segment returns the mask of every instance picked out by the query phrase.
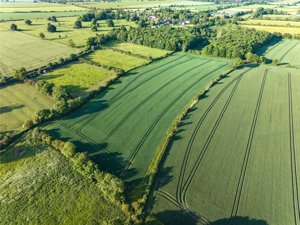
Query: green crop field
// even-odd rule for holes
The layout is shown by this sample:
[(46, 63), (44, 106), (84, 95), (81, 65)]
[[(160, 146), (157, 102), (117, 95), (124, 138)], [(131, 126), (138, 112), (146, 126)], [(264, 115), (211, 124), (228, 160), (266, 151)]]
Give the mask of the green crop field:
[(31, 141), (29, 135), (18, 141), (12, 146), (6, 149), (5, 152), (0, 152), (0, 206), (1, 224), (57, 224), (112, 224), (111, 222), (118, 219), (120, 223), (124, 222), (125, 217), (119, 207), (112, 202), (106, 200), (103, 194), (96, 185), (73, 169), (73, 167), (61, 153), (47, 146), (37, 143)]
[(286, 33), (294, 35), (295, 34), (300, 34), (300, 28), (296, 27), (277, 26), (255, 25), (247, 25), (242, 24), (243, 27), (248, 28), (253, 28), (260, 31), (267, 31), (273, 33), (277, 32), (284, 34)]
[(105, 65), (112, 66), (114, 67), (124, 69), (122, 70), (127, 71), (138, 66), (144, 65), (149, 61), (144, 59), (132, 56), (122, 53), (114, 51), (111, 49), (102, 49), (104, 50), (99, 50), (95, 51), (87, 56), (86, 58), (87, 58)]
[(49, 131), (55, 136), (72, 140), (78, 145), (80, 149), (85, 150), (89, 153), (90, 158), (97, 163), (103, 169), (114, 173), (127, 180), (143, 179), (150, 163), (156, 151), (166, 132), (175, 118), (185, 105), (212, 80), (230, 68), (232, 65), (231, 61), (225, 60), (219, 60), (183, 54), (177, 54), (149, 65), (145, 67), (131, 72), (119, 82), (109, 88), (109, 90), (97, 96), (83, 107), (66, 117), (62, 120), (49, 126)]
[(297, 27), (300, 31), (300, 21), (291, 21), (273, 20), (264, 20), (250, 19), (248, 20), (239, 22), (241, 23), (239, 24), (250, 25), (267, 26), (277, 26), (281, 27), (282, 26), (286, 28), (287, 27)]
[(267, 49), (265, 53), (265, 57), (268, 59), (277, 59), (279, 63), (280, 64), (284, 65), (289, 64), (292, 66), (300, 67), (300, 60), (299, 62), (300, 54), (300, 41), (298, 40), (285, 39), (275, 45), (271, 46)]
[(32, 20), (41, 19), (47, 19), (47, 18), (52, 16), (61, 17), (69, 17), (82, 15), (83, 14), (88, 12), (86, 11), (70, 11), (62, 12), (64, 11), (59, 12), (57, 11), (55, 12), (23, 12), (13, 13), (9, 12), (5, 13), (0, 13), (0, 21), (17, 20), (21, 20), (21, 19), (25, 20), (28, 19)]
[(158, 49), (152, 48), (145, 46), (135, 44), (126, 42), (127, 43), (121, 43), (113, 42), (110, 46), (117, 49), (130, 52), (134, 54), (138, 54), (146, 57), (159, 58), (167, 55), (167, 54), (171, 52), (169, 51)]
[(0, 13), (11, 12), (55, 12), (64, 11), (62, 12), (69, 11), (76, 11), (87, 10), (84, 8), (73, 5), (62, 4), (44, 3), (30, 3), (26, 4), (16, 3), (0, 3)]
[(299, 216), (300, 171), (299, 160), (299, 155), (296, 151), (300, 148), (300, 103), (300, 81), (299, 70), (288, 68), (260, 66), (261, 67), (248, 67), (235, 71), (208, 92), (190, 111), (183, 120), (167, 150), (166, 157), (159, 174), (153, 212), (165, 224), (201, 224), (224, 225), (296, 225), (300, 223)]
[(73, 63), (61, 67), (53, 71), (47, 73), (39, 77), (40, 80), (45, 80), (48, 82), (53, 83), (58, 86), (65, 86), (68, 91), (72, 93), (79, 92), (83, 91), (104, 80), (113, 77), (117, 75), (114, 72), (95, 66), (83, 63)]
[(57, 61), (61, 58), (69, 57), (70, 54), (79, 51), (77, 49), (73, 49), (64, 45), (63, 45), (38, 38), (18, 32), (14, 31), (0, 31), (1, 54), (0, 55), (0, 70), (1, 74), (7, 75), (11, 75), (13, 71), (24, 67), (29, 70), (40, 67), (49, 63)]
[(21, 83), (17, 83), (11, 85), (0, 88), (0, 133), (5, 132), (12, 133), (22, 130), (22, 126), (26, 120), (33, 118), (38, 110), (46, 108), (53, 108), (54, 102), (50, 97), (44, 96), (39, 93), (35, 91), (34, 87)]
[[(14, 22), (18, 27), (22, 33), (29, 34), (38, 37), (41, 32), (45, 34), (46, 39), (49, 40), (67, 45), (71, 38), (77, 47), (85, 47), (86, 41), (88, 37), (95, 36), (96, 34), (107, 33), (112, 29), (112, 27), (108, 27), (105, 20), (98, 21), (99, 25), (97, 33), (91, 30), (91, 22), (82, 22), (83, 28), (79, 29), (74, 29), (74, 23), (77, 19), (77, 17), (63, 17), (61, 18), (57, 18), (58, 22), (50, 22), (57, 27), (57, 32), (53, 33), (47, 32), (47, 25), (50, 21), (46, 19), (39, 19), (32, 21), (32, 25), (27, 25), (22, 21), (18, 21)], [(134, 27), (138, 26), (134, 22), (130, 21), (122, 20), (114, 20), (115, 28), (117, 28), (123, 25), (126, 27), (130, 26)], [(3, 30), (8, 30), (12, 22), (4, 22), (0, 24), (0, 28)]]

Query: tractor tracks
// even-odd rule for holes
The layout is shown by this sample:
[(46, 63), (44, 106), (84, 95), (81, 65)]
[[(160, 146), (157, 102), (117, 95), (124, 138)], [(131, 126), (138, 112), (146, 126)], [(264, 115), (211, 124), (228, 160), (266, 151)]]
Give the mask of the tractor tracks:
[(257, 102), (254, 114), (250, 131), (248, 139), (245, 153), (239, 178), (238, 182), (235, 196), (231, 212), (231, 215), (229, 220), (227, 224), (235, 224), (236, 220), (235, 218), (237, 215), (238, 210), (242, 193), (243, 188), (247, 169), (251, 151), (252, 147), (253, 139), (257, 122), (259, 112), (262, 98), (268, 72), (268, 69), (265, 69), (265, 70)]
[(176, 197), (179, 201), (180, 199), (181, 193), (184, 180), (184, 176), (186, 169), (188, 160), (190, 156), (190, 152), (194, 143), (196, 137), (202, 124), (206, 118), (208, 114), (224, 93), (231, 85), (239, 79), (245, 74), (251, 70), (251, 68), (240, 74), (226, 85), (218, 94), (206, 110), (198, 122), (191, 136), (187, 146), (181, 167), (178, 182), (176, 189)]
[(293, 102), (292, 90), (291, 73), (288, 72), (288, 90), (289, 110), (289, 121), (290, 151), (291, 163), (292, 191), (293, 205), (294, 215), (294, 219), (295, 225), (298, 225), (300, 221), (300, 213), (299, 194), (298, 183), (297, 168), (296, 151), (294, 133), (293, 111)]

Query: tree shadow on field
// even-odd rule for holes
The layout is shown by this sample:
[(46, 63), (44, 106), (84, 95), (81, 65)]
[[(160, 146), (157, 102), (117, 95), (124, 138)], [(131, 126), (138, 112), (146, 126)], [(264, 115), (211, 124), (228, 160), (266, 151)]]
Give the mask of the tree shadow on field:
[[(200, 222), (200, 218), (193, 214), (184, 210), (167, 210), (165, 211), (159, 212), (154, 215), (161, 222), (166, 225), (198, 225), (203, 224)], [(229, 218), (225, 218), (214, 221), (211, 221), (207, 224), (212, 225), (226, 225), (230, 223), (232, 224), (239, 225), (268, 225), (268, 223), (264, 220), (260, 220), (247, 217), (236, 216), (236, 217)], [(151, 224), (146, 224), (149, 225)]]
[(0, 114), (2, 114), (10, 112), (14, 110), (19, 109), (25, 107), (25, 106), (24, 104), (20, 104), (18, 103), (10, 106), (6, 106), (0, 107)]

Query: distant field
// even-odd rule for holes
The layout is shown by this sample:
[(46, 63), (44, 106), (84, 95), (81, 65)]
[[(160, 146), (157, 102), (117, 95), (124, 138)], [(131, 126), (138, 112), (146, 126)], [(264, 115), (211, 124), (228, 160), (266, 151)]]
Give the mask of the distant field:
[(250, 67), (235, 71), (227, 78), (211, 89), (204, 98), (193, 107), (188, 115), (184, 118), (167, 151), (166, 158), (160, 171), (158, 180), (153, 213), (166, 225), (188, 224), (237, 225), (296, 225), (300, 223), (299, 216), (299, 198), (300, 188), (297, 184), (300, 180), (299, 156), (295, 151), (300, 148), (300, 109), (300, 81), (299, 70), (276, 67), (261, 66), (256, 68)]
[(99, 50), (95, 51), (87, 56), (86, 58), (91, 59), (96, 62), (98, 62), (105, 65), (112, 66), (114, 67), (124, 69), (122, 70), (127, 71), (138, 66), (144, 65), (149, 61), (144, 59), (143, 59), (117, 52), (110, 49), (105, 49), (103, 50)]
[(0, 154), (0, 212), (2, 224), (20, 224), (27, 224), (30, 218), (30, 224), (39, 224), (44, 225), (56, 223), (63, 224), (109, 224), (117, 218), (122, 225), (125, 217), (120, 208), (112, 202), (105, 200), (103, 194), (95, 184), (75, 171), (63, 155), (57, 151), (39, 143), (32, 143), (29, 136), (26, 136)]
[(249, 28), (253, 28), (259, 30), (271, 32), (290, 33), (288, 34), (300, 34), (300, 28), (292, 27), (288, 27), (284, 26), (280, 27), (276, 26), (267, 26), (251, 25), (241, 25), (244, 27)]
[(152, 48), (145, 46), (135, 44), (131, 43), (115, 43), (111, 45), (111, 47), (125, 51), (126, 51), (130, 52), (134, 54), (138, 54), (146, 57), (159, 58), (164, 56), (169, 53), (171, 52), (169, 51), (158, 49)]
[(87, 12), (88, 11), (68, 11), (64, 12), (27, 12), (21, 13), (23, 12), (13, 13), (0, 13), (0, 21), (13, 20), (29, 19), (31, 20), (42, 19), (46, 19), (49, 17), (54, 16), (59, 17), (63, 17), (78, 16), (83, 14)]
[(23, 130), (22, 126), (26, 120), (34, 118), (36, 112), (41, 109), (48, 108), (52, 108), (55, 102), (50, 98), (39, 93), (35, 91), (34, 87), (27, 85), (23, 83), (17, 83), (5, 87), (1, 87), (0, 90), (0, 133), (5, 132), (9, 132), (7, 133)]
[(286, 39), (274, 45), (269, 47), (266, 51), (264, 55), (266, 58), (271, 59), (276, 59), (280, 62), (278, 63), (285, 65), (285, 64), (289, 64), (293, 66), (296, 66), (300, 68), (300, 41), (298, 40), (294, 40)]
[(187, 1), (123, 1), (121, 2), (92, 2), (76, 3), (76, 5), (81, 6), (86, 6), (91, 8), (94, 7), (101, 9), (104, 8), (136, 8), (134, 9), (143, 8), (148, 8), (146, 7), (153, 8), (161, 7), (178, 6), (190, 6), (188, 7), (195, 6), (209, 5), (214, 3), (208, 2)]
[[(83, 29), (74, 29), (74, 23), (77, 19), (77, 17), (64, 17), (62, 18), (58, 18), (58, 22), (50, 22), (53, 24), (57, 27), (57, 32), (53, 33), (47, 32), (47, 25), (49, 22), (47, 19), (42, 19), (34, 20), (32, 25), (25, 25), (24, 21), (20, 21), (14, 22), (23, 33), (32, 35), (38, 37), (42, 31), (45, 35), (47, 40), (49, 40), (60, 43), (64, 44), (68, 44), (69, 40), (72, 39), (77, 47), (84, 47), (86, 43), (87, 38), (93, 36), (97, 34), (106, 33), (110, 31), (113, 27), (107, 27), (106, 22), (102, 20), (98, 22), (100, 26), (97, 32), (93, 32), (91, 29), (91, 22), (83, 22)], [(122, 25), (129, 26), (133, 26), (133, 27), (137, 26), (133, 21), (129, 22), (125, 20), (116, 20), (114, 21), (116, 29)], [(0, 24), (0, 28), (3, 30), (8, 30), (12, 22), (5, 22)]]
[(250, 19), (246, 21), (241, 21), (240, 23), (244, 25), (253, 25), (270, 26), (281, 26), (285, 28), (293, 27), (297, 27), (299, 30), (300, 33), (300, 21), (298, 22), (294, 21), (290, 21), (274, 20), (260, 20)]
[(46, 74), (39, 77), (40, 80), (45, 80), (58, 86), (65, 86), (68, 91), (73, 93), (82, 91), (87, 89), (105, 79), (109, 77), (115, 76), (114, 72), (98, 67), (87, 64), (81, 63), (72, 63), (59, 68), (51, 72), (46, 73)]
[(13, 71), (24, 67), (29, 70), (40, 67), (49, 63), (50, 62), (58, 61), (61, 58), (68, 57), (72, 53), (78, 52), (78, 50), (63, 45), (38, 38), (18, 32), (10, 31), (0, 31), (1, 54), (0, 55), (0, 72), (5, 75), (11, 75)]
[(102, 169), (107, 170), (116, 174), (124, 179), (132, 181), (139, 178), (144, 179), (145, 174), (154, 155), (167, 130), (177, 115), (188, 102), (213, 79), (229, 69), (232, 65), (231, 61), (210, 59), (184, 54), (177, 54), (137, 70), (131, 72), (119, 82), (109, 88), (109, 90), (93, 98), (90, 102), (80, 109), (66, 117), (61, 121), (53, 124), (48, 128), (51, 133), (62, 138), (69, 138), (77, 144), (80, 149), (88, 151), (91, 159), (98, 163)]
[(56, 4), (50, 3), (52, 4), (46, 3), (24, 3), (26, 4), (18, 3), (7, 3), (1, 4), (0, 2), (0, 13), (15, 12), (38, 12), (36, 11), (43, 12), (47, 12), (72, 11), (77, 11), (85, 10), (87, 9), (83, 8), (77, 6), (64, 4)]

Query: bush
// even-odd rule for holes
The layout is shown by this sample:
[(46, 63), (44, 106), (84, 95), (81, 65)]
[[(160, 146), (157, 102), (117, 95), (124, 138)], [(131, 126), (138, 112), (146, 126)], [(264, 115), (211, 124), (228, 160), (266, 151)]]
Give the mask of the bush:
[(114, 23), (112, 19), (107, 19), (106, 22), (108, 27), (114, 27)]
[(32, 24), (32, 21), (28, 19), (26, 19), (25, 22), (25, 24), (30, 25)]
[(53, 91), (54, 84), (46, 82), (47, 81), (41, 80), (39, 81), (35, 84), (36, 90), (43, 94), (48, 95), (52, 95)]
[(74, 28), (78, 29), (82, 28), (82, 22), (80, 20), (76, 20), (78, 21), (75, 21), (74, 26)]
[(19, 80), (23, 80), (27, 78), (27, 72), (25, 68), (23, 67), (20, 69), (15, 71), (13, 75), (14, 78)]
[(14, 31), (17, 31), (18, 30), (17, 25), (13, 23), (12, 25), (11, 23), (10, 30)]
[(49, 24), (47, 28), (47, 31), (53, 33), (54, 31), (55, 33), (57, 29), (56, 26), (52, 25), (53, 24)]

